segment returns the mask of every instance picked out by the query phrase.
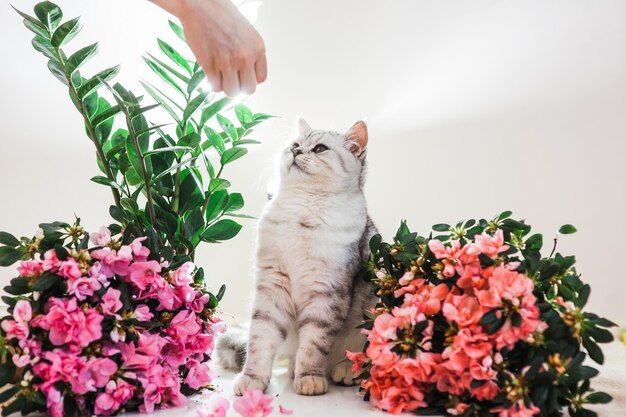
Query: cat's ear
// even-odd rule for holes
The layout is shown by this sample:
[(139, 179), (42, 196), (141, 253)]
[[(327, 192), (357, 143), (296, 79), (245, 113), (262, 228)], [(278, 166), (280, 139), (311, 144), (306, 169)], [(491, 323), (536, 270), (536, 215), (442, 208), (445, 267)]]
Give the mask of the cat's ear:
[(298, 133), (300, 137), (301, 137), (305, 136), (308, 132), (312, 130), (308, 123), (302, 118), (303, 117), (298, 116), (297, 121)]
[(360, 157), (365, 154), (367, 148), (368, 138), (367, 126), (365, 122), (361, 120), (356, 122), (344, 135), (346, 142), (346, 146), (356, 157)]

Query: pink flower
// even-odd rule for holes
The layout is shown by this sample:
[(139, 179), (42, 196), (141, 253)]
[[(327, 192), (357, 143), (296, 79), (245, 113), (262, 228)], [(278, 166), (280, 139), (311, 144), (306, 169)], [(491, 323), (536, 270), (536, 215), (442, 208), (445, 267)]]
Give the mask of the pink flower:
[(198, 417), (225, 417), (227, 412), (230, 407), (230, 404), (227, 399), (216, 395), (214, 395), (209, 402), (208, 406), (205, 412), (198, 412)]
[(366, 363), (367, 359), (363, 352), (354, 352), (346, 351), (346, 355), (349, 360), (353, 362), (352, 367), (352, 372), (356, 375), (360, 374), (365, 363)]
[(138, 321), (143, 322), (149, 321), (155, 316), (151, 313), (150, 308), (146, 305), (142, 304), (138, 306), (137, 306), (134, 312), (134, 316)]
[(62, 276), (70, 279), (75, 280), (83, 276), (78, 262), (72, 258), (68, 258), (68, 259), (60, 263), (57, 273)]
[(201, 329), (196, 316), (194, 313), (187, 310), (182, 310), (170, 321), (170, 332), (176, 340), (183, 342), (189, 337), (197, 334)]
[(26, 338), (29, 334), (29, 327), (28, 323), (32, 317), (32, 308), (30, 303), (26, 300), (18, 300), (13, 311), (13, 316), (15, 320), (3, 320), (0, 326), (7, 333), (6, 338), (9, 339), (15, 338), (22, 339)]
[(111, 380), (106, 385), (105, 392), (98, 395), (95, 402), (95, 406), (94, 410), (97, 415), (109, 415), (115, 413), (123, 405), (134, 396), (134, 387), (121, 379), (116, 381)]
[(17, 268), (18, 272), (21, 277), (37, 277), (41, 275), (44, 271), (43, 262), (36, 260), (30, 260), (28, 261), (21, 261), (20, 265)]
[(174, 284), (178, 286), (187, 285), (193, 282), (193, 278), (191, 274), (195, 268), (192, 262), (187, 262), (181, 266), (175, 271), (173, 272), (173, 276)]
[(56, 252), (52, 249), (51, 249), (44, 253), (44, 259), (42, 265), (44, 271), (49, 271), (53, 272), (57, 270), (59, 266), (60, 262), (56, 256)]
[(527, 408), (523, 402), (522, 403), (516, 404), (511, 407), (507, 409), (500, 407), (490, 410), (492, 412), (498, 412), (498, 417), (532, 417), (539, 414), (540, 410), (532, 404), (530, 408)]
[(279, 408), (280, 414), (289, 415), (293, 414), (294, 412), (295, 411), (287, 409), (281, 405), (279, 405)]
[(102, 308), (103, 314), (112, 316), (121, 317), (116, 313), (124, 306), (120, 300), (121, 292), (113, 288), (109, 288), (106, 293), (102, 296), (101, 301)]
[(474, 239), (475, 241), (474, 246), (476, 250), (485, 255), (491, 258), (496, 257), (499, 253), (507, 251), (510, 247), (504, 244), (504, 239), (503, 232), (500, 228), (494, 233), (493, 237), (485, 233), (480, 235), (476, 235)]
[(143, 246), (141, 242), (145, 241), (148, 238), (144, 237), (134, 239), (129, 245), (132, 252), (134, 261), (137, 262), (142, 262), (147, 261), (147, 259), (150, 254), (149, 248)]
[(102, 338), (102, 332), (101, 324), (103, 317), (95, 309), (91, 308), (85, 311), (78, 306), (75, 298), (65, 299), (51, 298), (49, 302), (51, 306), (48, 313), (43, 320), (38, 322), (39, 327), (49, 330), (49, 338), (53, 345), (60, 346), (69, 343), (74, 343), (83, 348), (93, 341)]
[(234, 410), (243, 417), (266, 417), (274, 410), (271, 406), (273, 399), (273, 397), (269, 395), (265, 395), (261, 390), (250, 390), (244, 394), (241, 398), (237, 399), (233, 404)]
[(99, 230), (99, 232), (94, 232), (90, 234), (90, 239), (93, 244), (97, 246), (104, 247), (108, 245), (111, 241), (111, 232), (107, 227), (103, 226)]
[(68, 293), (76, 296), (78, 300), (82, 301), (89, 297), (93, 296), (102, 286), (100, 282), (96, 278), (90, 277), (80, 277), (77, 279), (72, 279), (69, 284), (68, 289)]
[(52, 417), (63, 417), (64, 415), (63, 397), (57, 389), (53, 388), (48, 392), (47, 399), (47, 403), (48, 411)]
[(190, 360), (187, 365), (189, 372), (185, 379), (185, 383), (193, 389), (198, 389), (205, 386), (209, 385), (213, 378), (213, 374), (207, 362), (202, 363), (195, 360)]
[(13, 354), (15, 355), (12, 355), (12, 360), (16, 367), (18, 368), (22, 368), (29, 364), (31, 359), (29, 355), (25, 354), (21, 355), (17, 354)]
[(139, 289), (144, 290), (158, 279), (163, 279), (158, 274), (161, 270), (160, 264), (156, 261), (149, 261), (145, 262), (136, 262), (129, 266), (130, 277), (130, 281), (138, 287)]

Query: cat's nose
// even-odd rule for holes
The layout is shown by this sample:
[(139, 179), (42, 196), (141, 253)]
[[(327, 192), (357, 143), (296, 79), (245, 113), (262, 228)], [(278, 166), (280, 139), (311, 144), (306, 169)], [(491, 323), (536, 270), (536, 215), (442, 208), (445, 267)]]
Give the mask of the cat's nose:
[(296, 149), (292, 149), (292, 151), (294, 158), (301, 154), (303, 154), (303, 151), (299, 148), (294, 148)]

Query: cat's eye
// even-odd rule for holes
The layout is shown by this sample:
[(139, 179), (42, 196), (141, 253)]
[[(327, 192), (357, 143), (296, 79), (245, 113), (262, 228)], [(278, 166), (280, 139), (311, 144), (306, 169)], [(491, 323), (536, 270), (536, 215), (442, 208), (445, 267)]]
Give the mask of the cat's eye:
[(318, 144), (313, 148), (313, 152), (316, 153), (320, 153), (328, 150), (329, 148), (326, 146), (322, 144)]

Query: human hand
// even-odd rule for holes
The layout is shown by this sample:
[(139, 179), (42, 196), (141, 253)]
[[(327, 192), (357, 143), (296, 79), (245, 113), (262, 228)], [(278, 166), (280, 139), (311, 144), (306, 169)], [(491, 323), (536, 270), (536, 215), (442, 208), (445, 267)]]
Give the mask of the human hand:
[(256, 30), (229, 0), (152, 0), (157, 4), (178, 17), (182, 23), (187, 42), (204, 71), (213, 91), (224, 91), (226, 95), (233, 97), (240, 93), (252, 94), (256, 89), (257, 85), (265, 81), (267, 74), (267, 65), (263, 40)]

